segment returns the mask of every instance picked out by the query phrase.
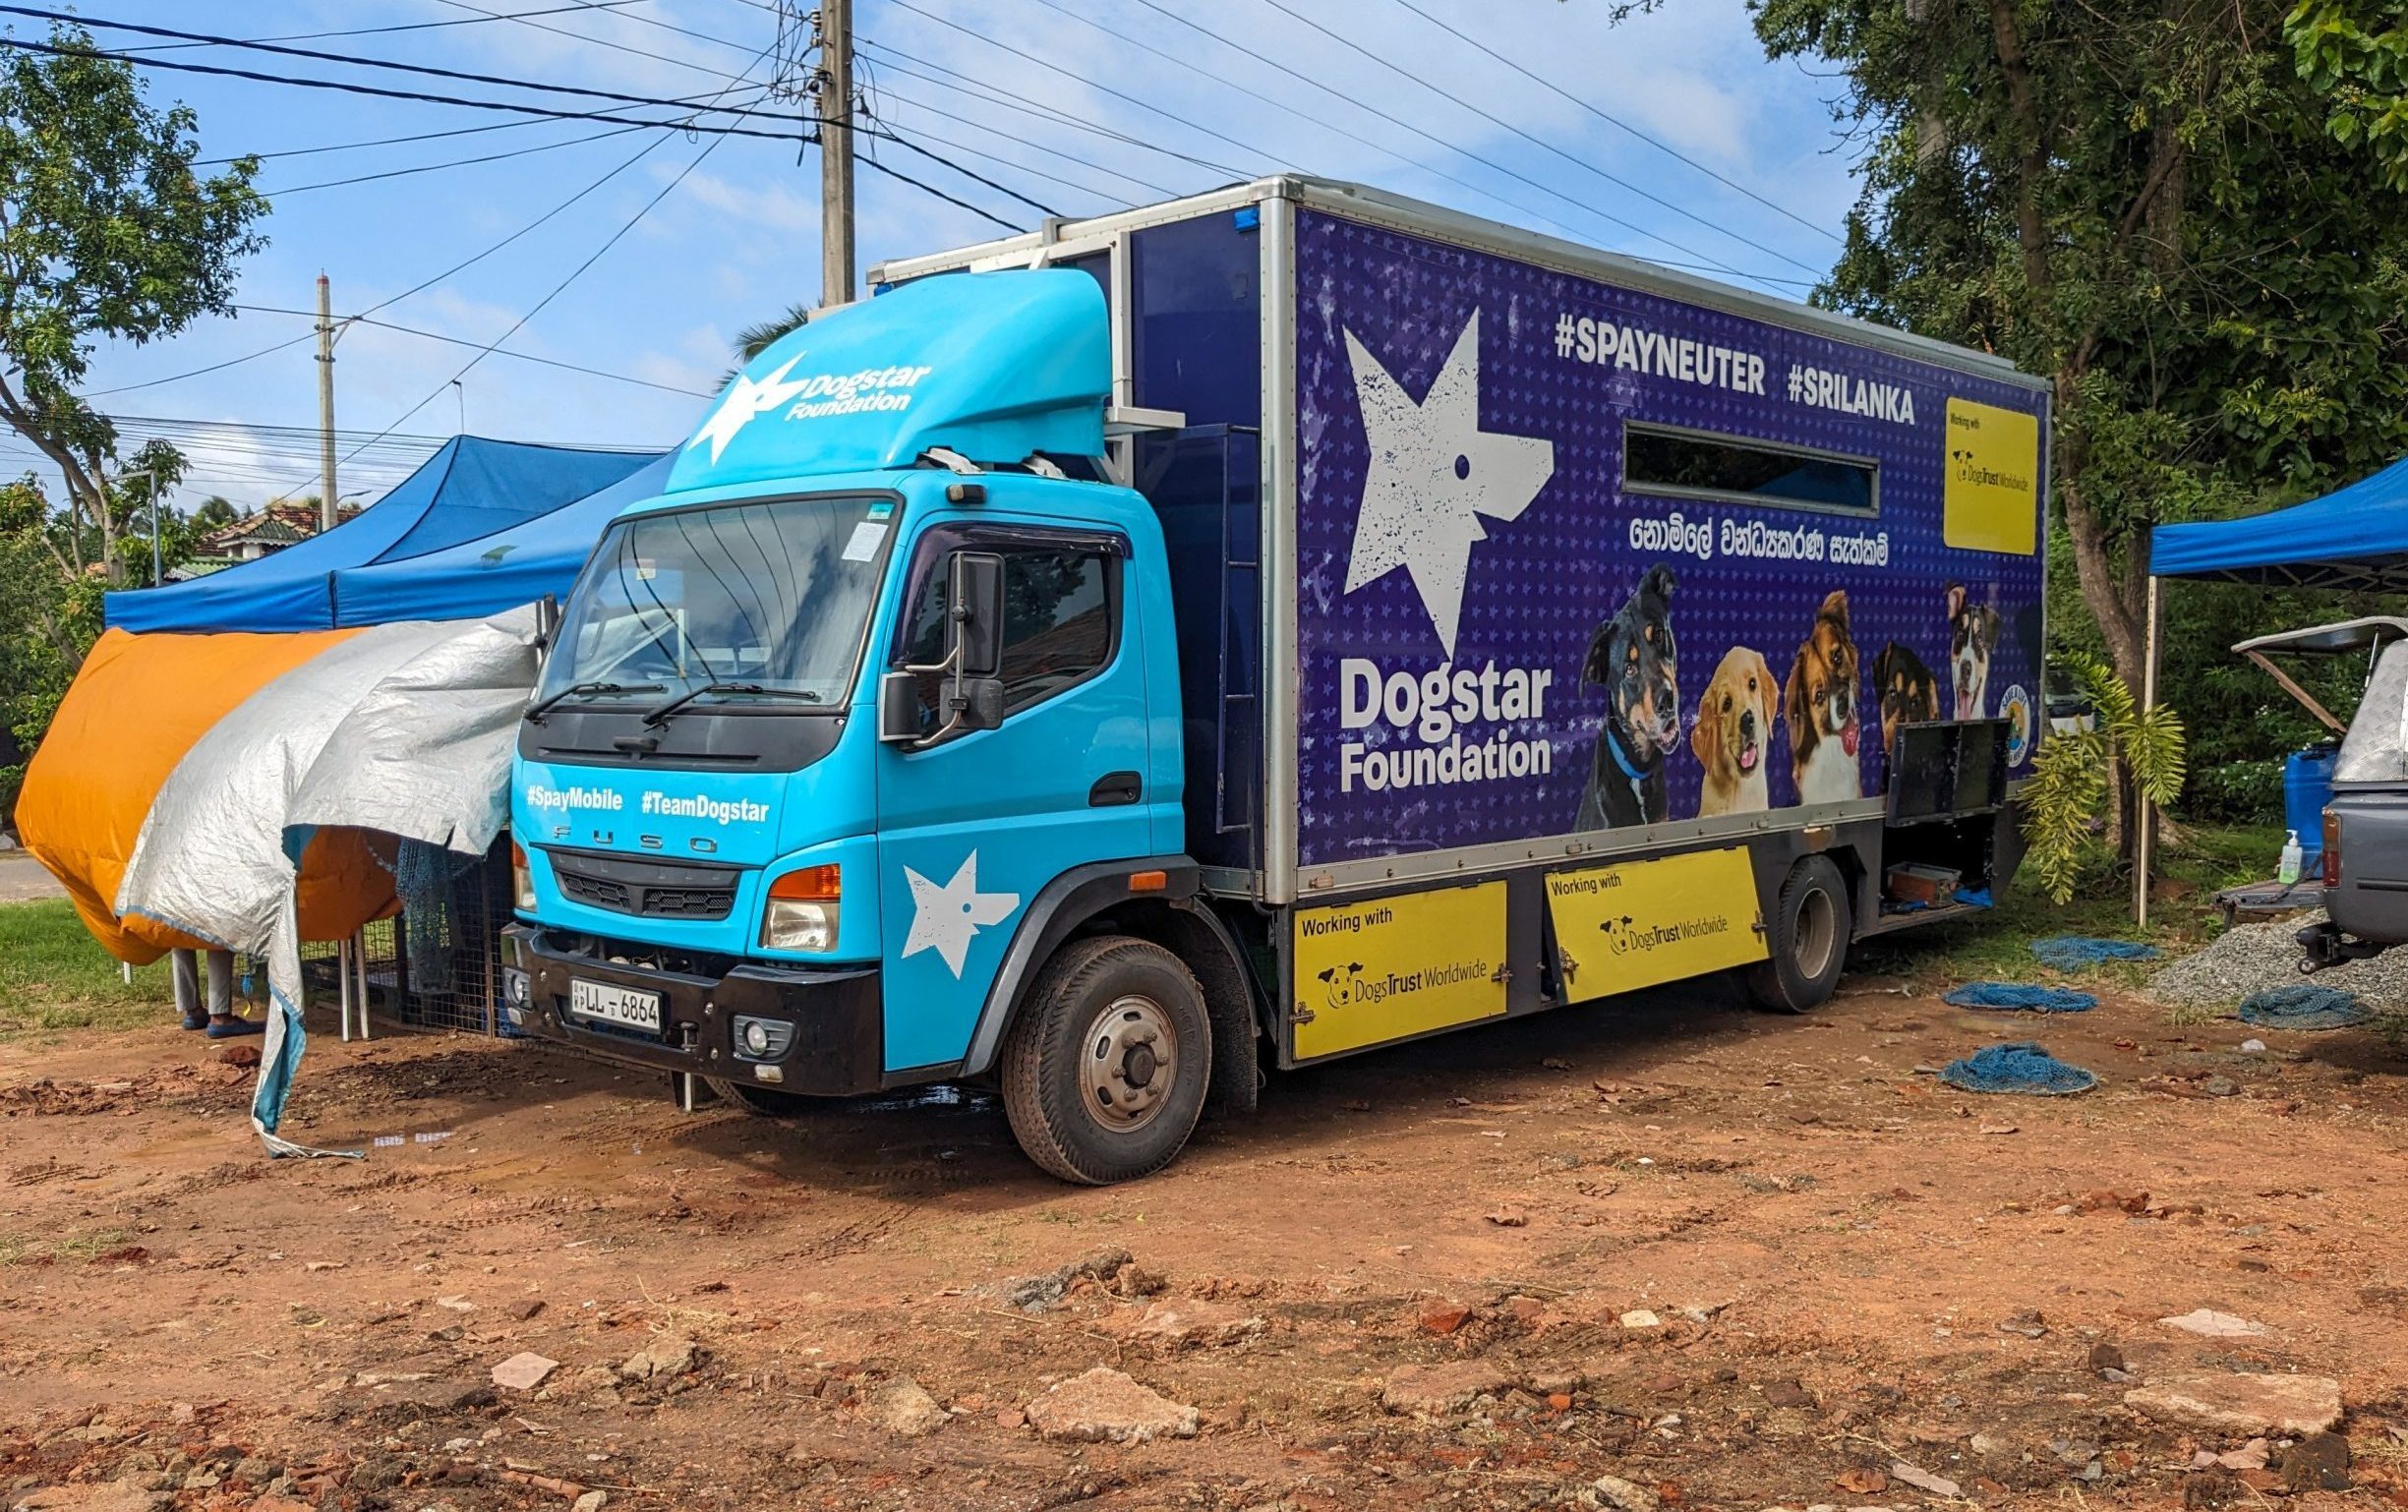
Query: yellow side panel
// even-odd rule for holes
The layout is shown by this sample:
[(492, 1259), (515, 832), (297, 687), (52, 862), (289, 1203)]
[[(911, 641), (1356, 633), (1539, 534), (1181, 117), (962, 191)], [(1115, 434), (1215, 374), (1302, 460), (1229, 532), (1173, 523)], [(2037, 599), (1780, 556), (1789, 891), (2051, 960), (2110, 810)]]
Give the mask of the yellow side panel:
[(1761, 960), (1767, 956), (1753, 872), (1744, 848), (1729, 848), (1553, 874), (1547, 880), (1550, 912), (1569, 1001), (1580, 1002)]
[(1498, 977), (1505, 953), (1506, 887), (1501, 881), (1295, 911), (1296, 998), (1313, 1017), (1295, 1028), (1295, 1055), (1302, 1061), (1504, 1014), (1506, 985)]
[(2040, 450), (2036, 416), (1951, 397), (1946, 416), (1943, 501), (1944, 542), (1949, 548), (2029, 555), (2037, 551)]

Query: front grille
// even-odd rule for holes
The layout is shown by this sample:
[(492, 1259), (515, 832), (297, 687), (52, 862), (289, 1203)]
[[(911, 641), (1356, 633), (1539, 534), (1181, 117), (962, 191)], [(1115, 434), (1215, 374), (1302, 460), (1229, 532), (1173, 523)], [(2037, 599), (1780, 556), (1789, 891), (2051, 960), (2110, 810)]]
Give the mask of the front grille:
[(607, 880), (558, 871), (558, 880), (562, 892), (570, 898), (593, 906), (623, 912), (637, 912), (631, 901), (627, 888)]
[(634, 916), (711, 921), (727, 918), (734, 906), (735, 875), (732, 868), (658, 861), (639, 861), (582, 852), (552, 850), (552, 870), (563, 896), (596, 908)]
[(640, 912), (647, 916), (718, 919), (726, 917), (734, 905), (734, 889), (651, 888), (644, 890)]

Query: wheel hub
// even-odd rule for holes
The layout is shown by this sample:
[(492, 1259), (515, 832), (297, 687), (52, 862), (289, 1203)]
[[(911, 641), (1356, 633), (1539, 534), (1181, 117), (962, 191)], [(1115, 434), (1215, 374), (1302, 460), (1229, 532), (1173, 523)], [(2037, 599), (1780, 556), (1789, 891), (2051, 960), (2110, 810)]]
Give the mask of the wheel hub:
[(1177, 1076), (1177, 1034), (1168, 1013), (1148, 998), (1128, 995), (1113, 1001), (1096, 1016), (1086, 1038), (1087, 1054), (1081, 1076), (1082, 1097), (1090, 1116), (1106, 1128), (1126, 1134), (1144, 1128), (1159, 1113)]

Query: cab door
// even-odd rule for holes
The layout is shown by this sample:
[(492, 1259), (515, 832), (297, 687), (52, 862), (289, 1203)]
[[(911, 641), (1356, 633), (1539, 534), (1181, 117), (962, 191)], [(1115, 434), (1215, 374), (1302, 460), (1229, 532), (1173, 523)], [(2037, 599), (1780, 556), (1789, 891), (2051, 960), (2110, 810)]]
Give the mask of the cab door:
[(1037, 892), (1069, 867), (1148, 854), (1146, 699), (1128, 538), (1105, 528), (939, 520), (922, 533), (907, 565), (897, 622), (889, 627), (884, 671), (937, 666), (947, 656), (949, 567), (955, 552), (991, 552), (1002, 558), (1002, 721), (993, 728), (946, 735), (940, 707), (943, 673), (916, 672), (924, 746), (881, 742), (877, 785), (887, 1069), (893, 1072), (962, 1060), (993, 976)]

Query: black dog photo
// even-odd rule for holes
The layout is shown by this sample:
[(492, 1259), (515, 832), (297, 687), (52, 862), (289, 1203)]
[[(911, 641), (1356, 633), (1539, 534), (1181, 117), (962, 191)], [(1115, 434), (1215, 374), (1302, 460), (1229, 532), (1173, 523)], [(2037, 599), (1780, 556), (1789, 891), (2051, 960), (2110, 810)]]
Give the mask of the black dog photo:
[(1676, 649), (1668, 607), (1676, 582), (1669, 567), (1659, 564), (1649, 568), (1628, 600), (1594, 635), (1584, 663), (1581, 681), (1607, 689), (1607, 716), (1597, 738), (1591, 772), (1582, 798), (1576, 828), (1585, 831), (1658, 823), (1670, 817), (1664, 759), (1679, 738)]

